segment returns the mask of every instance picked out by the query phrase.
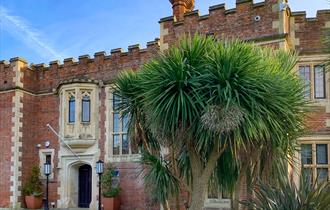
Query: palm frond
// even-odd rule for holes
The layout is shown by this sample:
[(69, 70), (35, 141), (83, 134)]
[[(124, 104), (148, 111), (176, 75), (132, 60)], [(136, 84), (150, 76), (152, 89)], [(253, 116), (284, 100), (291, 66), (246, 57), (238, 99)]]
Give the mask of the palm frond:
[(144, 183), (147, 188), (151, 190), (151, 195), (155, 197), (159, 202), (164, 203), (172, 196), (177, 195), (179, 192), (180, 181), (173, 175), (171, 171), (167, 161), (161, 157), (158, 157), (149, 153), (145, 150), (142, 154), (142, 163), (148, 166), (144, 176)]
[(300, 186), (297, 186), (295, 182), (291, 180), (286, 179), (281, 182), (279, 186), (274, 186), (270, 184), (261, 182), (254, 187), (255, 198), (241, 202), (244, 205), (253, 208), (257, 210), (288, 210), (286, 209), (295, 210), (319, 210), (330, 209), (330, 182), (325, 182), (321, 184), (317, 185), (311, 185), (306, 176), (302, 175), (300, 178)]

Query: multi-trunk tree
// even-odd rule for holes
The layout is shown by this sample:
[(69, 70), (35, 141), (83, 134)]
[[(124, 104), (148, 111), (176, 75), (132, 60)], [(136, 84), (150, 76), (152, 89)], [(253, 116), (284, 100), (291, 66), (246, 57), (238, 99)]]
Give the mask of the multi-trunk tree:
[(159, 200), (165, 208), (169, 210), (168, 198), (174, 198), (177, 202), (176, 209), (180, 200), (180, 191), (186, 191), (189, 196), (188, 202), (189, 210), (202, 210), (209, 187), (223, 188), (232, 194), (240, 177), (247, 169), (250, 175), (261, 177), (271, 173), (272, 163), (276, 162), (278, 158), (284, 159), (294, 151), (295, 139), (300, 135), (303, 128), (304, 108), (306, 103), (303, 92), (303, 84), (296, 75), (293, 69), (296, 63), (296, 56), (284, 52), (260, 47), (239, 41), (217, 41), (212, 38), (197, 36), (187, 37), (176, 46), (158, 55), (138, 71), (125, 71), (118, 76), (115, 82), (116, 93), (126, 99), (119, 105), (124, 115), (130, 115), (129, 130), (132, 142), (141, 146), (143, 151), (142, 161), (149, 166), (145, 176), (145, 181), (153, 196)]

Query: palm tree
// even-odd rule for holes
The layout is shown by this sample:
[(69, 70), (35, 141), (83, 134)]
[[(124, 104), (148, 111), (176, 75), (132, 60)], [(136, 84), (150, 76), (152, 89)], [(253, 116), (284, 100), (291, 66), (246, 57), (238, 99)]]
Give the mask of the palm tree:
[(246, 206), (258, 210), (288, 210), (286, 209), (295, 210), (321, 210), (330, 209), (330, 182), (322, 182), (318, 184), (316, 182), (312, 185), (307, 176), (303, 175), (300, 178), (299, 186), (293, 181), (288, 179), (287, 176), (282, 178), (284, 180), (278, 184), (280, 185), (274, 185), (267, 183), (261, 182), (254, 187), (255, 197), (251, 199), (241, 202)]
[[(184, 38), (177, 47), (173, 47), (144, 65), (140, 71), (126, 71), (119, 75), (115, 82), (116, 92), (126, 99), (120, 106), (123, 113), (130, 116), (130, 127), (129, 132), (134, 142), (140, 145), (144, 151), (144, 160), (150, 168), (146, 173), (146, 182), (152, 180), (155, 186), (152, 191), (159, 201), (169, 208), (168, 199), (172, 196), (176, 196), (178, 201), (178, 194), (181, 189), (189, 193), (189, 210), (202, 210), (210, 181), (230, 192), (234, 190), (241, 164), (248, 159), (251, 163), (257, 159), (254, 155), (242, 155), (254, 149), (260, 154), (259, 150), (270, 151), (275, 155), (286, 157), (289, 152), (294, 150), (295, 140), (303, 128), (303, 108), (306, 102), (303, 96), (303, 85), (292, 70), (296, 63), (295, 56), (283, 52), (259, 47), (239, 41), (220, 41), (195, 35), (197, 36)], [(161, 148), (167, 148), (168, 152), (161, 152)], [(226, 172), (233, 175), (226, 177)]]

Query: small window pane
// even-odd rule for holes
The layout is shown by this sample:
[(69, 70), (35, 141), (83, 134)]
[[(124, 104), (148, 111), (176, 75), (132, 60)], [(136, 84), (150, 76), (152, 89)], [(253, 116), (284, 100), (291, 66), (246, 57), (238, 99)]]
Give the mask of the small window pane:
[(326, 168), (317, 168), (317, 179), (318, 183), (320, 183), (328, 180), (328, 169)]
[(72, 97), (70, 97), (69, 102), (69, 120), (68, 118), (69, 123), (71, 123), (75, 122), (75, 99), (72, 95)]
[(117, 113), (113, 113), (113, 132), (116, 133), (120, 131), (120, 115)]
[(120, 102), (121, 102), (121, 99), (119, 95), (115, 93), (113, 95), (113, 109), (114, 111), (118, 111)]
[(302, 144), (301, 147), (301, 158), (302, 164), (312, 164), (312, 145), (310, 144)]
[(318, 144), (317, 143), (316, 148), (317, 164), (328, 164), (328, 157), (327, 144)]
[(46, 155), (46, 163), (51, 164), (51, 155)]
[(82, 122), (90, 122), (90, 100), (89, 96), (84, 96), (82, 102)]
[(305, 96), (305, 98), (310, 99), (310, 67), (308, 66), (300, 66), (299, 69), (299, 75), (300, 77), (303, 81), (305, 86), (304, 90)]
[(123, 134), (122, 137), (122, 154), (129, 154), (129, 143), (127, 134)]
[(120, 150), (120, 135), (113, 135), (113, 154), (115, 155), (119, 155), (120, 153), (119, 154)]
[(325, 72), (323, 67), (321, 66), (315, 66), (314, 73), (314, 84), (315, 98), (325, 98)]
[(127, 133), (128, 129), (128, 117), (126, 116), (122, 118), (122, 132), (123, 132)]

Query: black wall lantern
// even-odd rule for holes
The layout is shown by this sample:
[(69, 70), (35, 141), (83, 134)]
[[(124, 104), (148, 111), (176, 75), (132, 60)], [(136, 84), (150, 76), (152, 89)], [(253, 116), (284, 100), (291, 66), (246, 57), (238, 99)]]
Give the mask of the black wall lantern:
[(98, 210), (101, 210), (101, 177), (104, 171), (104, 162), (101, 160), (100, 160), (96, 162), (96, 172), (99, 176), (99, 201)]

